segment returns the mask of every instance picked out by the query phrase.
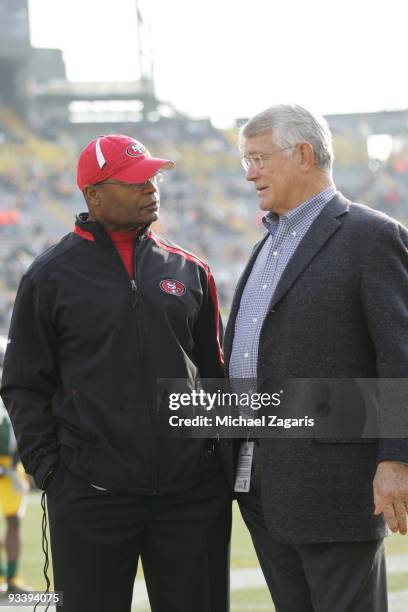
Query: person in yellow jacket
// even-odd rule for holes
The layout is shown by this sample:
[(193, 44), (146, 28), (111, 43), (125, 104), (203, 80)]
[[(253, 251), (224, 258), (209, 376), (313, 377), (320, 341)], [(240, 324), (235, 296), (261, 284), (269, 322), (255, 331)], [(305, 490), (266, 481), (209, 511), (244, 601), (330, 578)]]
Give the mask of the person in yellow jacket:
[(7, 564), (3, 560), (3, 555), (0, 554), (0, 593), (13, 592), (27, 592), (33, 589), (24, 584), (18, 576), (18, 572), (21, 547), (21, 520), (24, 515), (26, 504), (26, 494), (29, 488), (28, 480), (16, 452), (16, 443), (12, 427), (6, 410), (0, 399), (0, 513), (4, 516), (6, 523), (6, 529), (4, 539), (4, 546), (0, 543), (0, 551), (4, 547), (6, 554)]

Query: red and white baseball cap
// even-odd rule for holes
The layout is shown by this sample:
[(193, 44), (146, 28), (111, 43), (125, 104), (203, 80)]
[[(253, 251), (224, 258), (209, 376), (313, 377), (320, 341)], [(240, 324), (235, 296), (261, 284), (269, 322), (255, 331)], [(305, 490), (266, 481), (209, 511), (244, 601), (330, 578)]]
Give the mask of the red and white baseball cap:
[(77, 169), (77, 184), (81, 191), (88, 185), (92, 185), (110, 178), (127, 183), (142, 183), (154, 175), (161, 169), (175, 169), (175, 163), (170, 160), (152, 157), (147, 149), (140, 142), (130, 137), (118, 134), (103, 135), (92, 141), (84, 148), (79, 157)]

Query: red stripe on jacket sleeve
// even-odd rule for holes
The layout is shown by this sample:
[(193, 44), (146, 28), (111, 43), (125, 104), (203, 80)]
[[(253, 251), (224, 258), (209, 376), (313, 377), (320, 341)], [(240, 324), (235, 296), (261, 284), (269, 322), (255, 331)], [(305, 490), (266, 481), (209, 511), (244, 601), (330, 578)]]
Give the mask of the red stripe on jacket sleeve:
[(218, 299), (217, 291), (215, 281), (213, 276), (211, 272), (206, 265), (206, 269), (208, 280), (209, 292), (214, 306), (215, 324), (216, 335), (217, 351), (220, 364), (223, 368), (224, 364), (224, 360), (223, 351), (221, 346), (220, 335), (220, 315)]
[(76, 226), (75, 225), (74, 232), (83, 238), (91, 241), (95, 241), (95, 239), (92, 233), (81, 229), (80, 227)]
[(158, 246), (169, 252), (181, 255), (182, 256), (189, 261), (191, 261), (202, 267), (203, 269), (207, 269), (207, 267), (199, 258), (188, 252), (180, 248), (171, 246), (162, 241), (155, 235), (149, 232), (148, 238), (153, 240), (157, 246)]

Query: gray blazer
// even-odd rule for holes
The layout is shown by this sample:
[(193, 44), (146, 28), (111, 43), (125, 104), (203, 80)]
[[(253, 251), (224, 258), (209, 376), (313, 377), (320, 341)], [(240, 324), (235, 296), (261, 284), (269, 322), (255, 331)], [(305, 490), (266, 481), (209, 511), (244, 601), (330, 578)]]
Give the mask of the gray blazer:
[[(359, 204), (351, 203), (338, 192), (314, 222), (287, 266), (271, 302), (260, 336), (258, 360), (258, 382), (269, 377), (326, 378), (408, 378), (408, 231), (390, 217)], [(263, 439), (259, 441), (264, 514), (270, 533), (280, 541), (303, 543), (376, 539), (387, 533), (383, 517), (374, 517), (372, 482), (378, 461), (387, 459), (408, 462), (408, 439), (366, 440), (332, 440), (311, 438), (307, 439)], [(266, 235), (256, 246), (238, 283), (225, 336), (226, 371), (228, 372), (236, 318), (242, 293), (255, 260), (265, 240)]]

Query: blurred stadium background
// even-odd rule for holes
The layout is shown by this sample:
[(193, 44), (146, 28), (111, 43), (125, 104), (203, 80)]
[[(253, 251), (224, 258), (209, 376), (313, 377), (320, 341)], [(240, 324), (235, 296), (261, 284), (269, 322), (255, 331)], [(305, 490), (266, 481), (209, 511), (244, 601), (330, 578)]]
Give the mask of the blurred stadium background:
[[(7, 329), (15, 290), (20, 276), (35, 255), (72, 228), (75, 214), (85, 208), (75, 182), (75, 164), (78, 151), (91, 139), (103, 133), (121, 132), (132, 135), (148, 145), (154, 153), (172, 158), (178, 163), (177, 170), (169, 175), (162, 187), (162, 216), (155, 229), (207, 259), (212, 267), (218, 286), (223, 314), (227, 314), (233, 287), (253, 242), (262, 231), (256, 198), (250, 185), (246, 184), (239, 161), (236, 130), (218, 130), (207, 120), (198, 120), (180, 113), (169, 102), (156, 99), (151, 57), (139, 46), (141, 77), (133, 82), (74, 83), (67, 80), (62, 52), (58, 49), (40, 49), (31, 47), (27, 0), (0, 0), (0, 260), (2, 269), (0, 289), (0, 329), (3, 334)], [(349, 197), (380, 209), (406, 222), (408, 218), (408, 108), (398, 111), (361, 114), (333, 115), (327, 117), (334, 134), (336, 185)], [(135, 13), (135, 30), (143, 41), (144, 21), (138, 9)], [(245, 118), (236, 118), (238, 124)]]
[[(178, 165), (162, 185), (162, 214), (154, 230), (198, 253), (209, 262), (217, 282), (224, 321), (227, 316), (234, 286), (252, 245), (262, 231), (256, 198), (250, 185), (245, 182), (237, 148), (237, 130), (217, 130), (209, 120), (193, 118), (179, 112), (170, 102), (156, 99), (151, 57), (146, 57), (146, 50), (139, 45), (141, 77), (132, 82), (78, 83), (67, 81), (62, 50), (33, 48), (30, 42), (30, 28), (27, 0), (0, 0), (0, 334), (7, 335), (13, 301), (20, 277), (34, 257), (72, 228), (75, 214), (84, 209), (84, 204), (75, 182), (75, 169), (78, 152), (89, 140), (103, 133), (126, 133), (142, 141), (156, 154), (174, 159)], [(396, 111), (326, 116), (334, 135), (336, 185), (346, 196), (384, 211), (404, 222), (408, 222), (408, 108)], [(26, 530), (27, 552), (24, 557), (25, 574), (40, 588), (41, 583), (38, 500), (34, 497), (29, 507)], [(235, 528), (236, 540), (233, 557), (233, 568), (256, 567), (256, 560), (242, 523), (238, 521)], [(403, 540), (395, 537), (389, 546), (392, 554), (402, 557), (400, 566), (396, 563), (390, 588), (400, 591), (408, 588), (408, 565), (403, 560), (408, 547)], [(271, 610), (271, 605), (265, 589), (250, 591), (249, 587), (234, 604), (234, 610)], [(135, 13), (135, 29), (142, 41), (144, 22), (138, 9)], [(393, 610), (408, 610), (408, 590), (398, 605), (394, 602)], [(235, 118), (237, 126), (246, 118)]]

